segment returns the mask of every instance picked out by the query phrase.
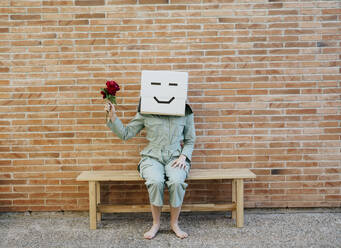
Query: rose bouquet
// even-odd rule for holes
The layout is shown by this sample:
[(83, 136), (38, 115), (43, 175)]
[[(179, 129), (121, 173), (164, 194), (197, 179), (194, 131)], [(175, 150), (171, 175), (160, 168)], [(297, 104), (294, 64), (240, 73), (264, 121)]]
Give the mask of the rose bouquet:
[[(103, 97), (103, 99), (106, 99), (110, 101), (111, 103), (116, 104), (116, 92), (120, 90), (120, 88), (118, 84), (114, 81), (107, 81), (106, 84), (107, 87), (105, 88), (101, 88), (101, 93)], [(108, 111), (106, 114), (106, 121), (107, 119)]]
[(107, 87), (105, 88), (101, 88), (101, 93), (103, 97), (103, 99), (107, 99), (112, 103), (116, 104), (116, 92), (120, 90), (120, 88), (118, 84), (114, 81), (107, 81), (106, 84)]

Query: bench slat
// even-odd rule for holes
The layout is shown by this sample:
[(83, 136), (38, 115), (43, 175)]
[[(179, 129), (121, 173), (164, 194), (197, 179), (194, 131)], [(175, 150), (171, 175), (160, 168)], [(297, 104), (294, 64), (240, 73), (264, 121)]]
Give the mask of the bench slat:
[[(149, 203), (148, 205), (117, 205), (99, 204), (98, 206), (98, 210), (102, 213), (111, 213), (132, 212), (149, 212), (151, 211)], [(236, 205), (235, 203), (229, 203), (227, 204), (183, 204), (181, 208), (182, 213), (183, 212), (196, 211), (225, 211), (235, 209)], [(164, 205), (162, 208), (162, 212), (168, 212), (171, 210), (170, 209), (169, 205)]]
[[(239, 168), (237, 169), (191, 169), (189, 176), (186, 180), (203, 180), (208, 179), (206, 180), (215, 179), (239, 179), (256, 178), (256, 175), (248, 169), (244, 168)], [(110, 171), (84, 171), (75, 179), (78, 181), (139, 181), (144, 180), (140, 176), (136, 170), (114, 170)]]
[(194, 180), (213, 179), (245, 179), (256, 178), (256, 175), (248, 169), (244, 168), (236, 169), (192, 169), (188, 178), (190, 180)]

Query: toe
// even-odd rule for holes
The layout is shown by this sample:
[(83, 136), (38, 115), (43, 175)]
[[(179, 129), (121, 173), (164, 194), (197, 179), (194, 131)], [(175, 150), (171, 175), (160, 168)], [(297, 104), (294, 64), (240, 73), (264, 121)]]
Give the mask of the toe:
[(148, 239), (152, 239), (151, 238), (152, 235), (148, 232), (144, 234), (144, 238)]
[(151, 239), (153, 237), (150, 235), (145, 236), (146, 239)]
[(183, 233), (181, 236), (181, 238), (186, 238), (186, 236), (187, 238), (186, 233)]

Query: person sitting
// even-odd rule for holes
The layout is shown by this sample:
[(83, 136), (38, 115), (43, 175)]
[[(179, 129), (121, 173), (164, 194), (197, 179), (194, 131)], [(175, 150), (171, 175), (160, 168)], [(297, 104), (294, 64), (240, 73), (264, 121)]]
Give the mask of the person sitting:
[(114, 105), (109, 102), (105, 106), (105, 111), (109, 112), (109, 118), (106, 125), (122, 140), (126, 140), (136, 136), (144, 127), (146, 130), (146, 137), (149, 143), (141, 152), (141, 159), (138, 165), (138, 169), (140, 176), (146, 180), (145, 184), (148, 190), (151, 209), (153, 220), (153, 224), (149, 231), (144, 234), (144, 238), (151, 239), (155, 237), (160, 227), (160, 217), (163, 204), (164, 188), (166, 183), (169, 192), (170, 214), (170, 226), (178, 238), (188, 238), (188, 234), (179, 227), (178, 221), (187, 185), (184, 181), (187, 177), (190, 169), (192, 154), (196, 137), (195, 132), (194, 119), (194, 115), (190, 106), (186, 103), (184, 116), (161, 115), (155, 114), (144, 114), (140, 113), (140, 105), (134, 118), (125, 126), (117, 116)]

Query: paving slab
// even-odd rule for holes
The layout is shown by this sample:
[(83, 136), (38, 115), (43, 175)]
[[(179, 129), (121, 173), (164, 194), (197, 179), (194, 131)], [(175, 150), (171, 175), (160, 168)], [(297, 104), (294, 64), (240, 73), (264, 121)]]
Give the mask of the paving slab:
[(96, 230), (90, 230), (88, 212), (38, 212), (26, 213), (20, 212), (0, 213), (0, 248), (73, 248), (92, 247), (96, 248), (127, 247), (163, 247), (196, 247), (201, 248), (224, 247), (259, 248), (302, 247), (317, 248), (326, 247), (341, 248), (341, 208), (316, 208), (314, 209), (245, 209), (244, 228), (235, 228), (235, 221), (230, 218), (230, 212), (199, 212), (181, 213), (179, 225), (190, 235), (185, 239), (178, 239), (169, 227), (169, 213), (162, 213), (160, 231), (154, 239), (150, 240), (143, 239), (143, 233), (151, 226), (152, 218), (150, 213), (103, 214), (103, 219)]

